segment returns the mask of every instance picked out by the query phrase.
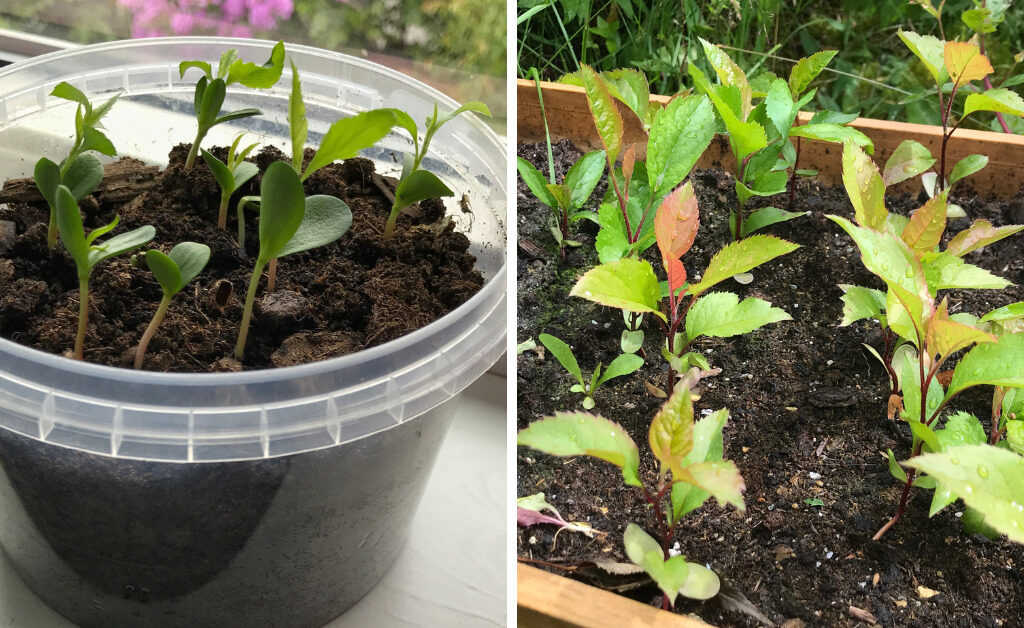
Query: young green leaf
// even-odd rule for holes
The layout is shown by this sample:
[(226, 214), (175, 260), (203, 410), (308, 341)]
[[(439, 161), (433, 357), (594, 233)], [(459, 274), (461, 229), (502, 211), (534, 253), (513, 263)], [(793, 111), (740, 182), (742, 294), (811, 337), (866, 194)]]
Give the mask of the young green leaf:
[(432, 173), (425, 170), (416, 170), (401, 180), (396, 190), (392, 211), (392, 215), (413, 204), (429, 199), (449, 196), (453, 196), (454, 192)]
[(661, 292), (657, 277), (648, 262), (631, 258), (624, 258), (597, 266), (583, 275), (572, 288), (569, 295), (587, 299), (602, 305), (634, 312), (651, 312), (664, 319), (664, 315), (659, 311), (658, 307), (661, 297)]
[(715, 285), (737, 274), (744, 273), (773, 259), (796, 250), (800, 246), (770, 235), (755, 235), (745, 239), (728, 244), (712, 257), (701, 281), (688, 289), (688, 293), (695, 296), (701, 294)]
[(230, 55), (226, 59), (222, 57), (220, 71), (224, 71), (225, 61), (230, 60), (230, 64), (227, 67), (226, 83), (230, 85), (237, 82), (248, 87), (266, 89), (274, 86), (278, 81), (283, 71), (285, 54), (283, 41), (278, 41), (271, 50), (270, 56), (266, 62), (259, 66), (250, 62), (245, 62)]
[(748, 215), (743, 222), (743, 226), (740, 235), (741, 238), (748, 236), (752, 233), (770, 225), (791, 220), (803, 216), (809, 215), (809, 212), (793, 212), (770, 206), (755, 210)]
[(987, 165), (989, 160), (988, 156), (977, 154), (973, 154), (965, 157), (956, 164), (950, 173), (948, 178), (950, 187), (958, 181), (979, 171)]
[(987, 445), (967, 445), (950, 449), (944, 452), (921, 455), (908, 460), (904, 464), (918, 469), (935, 478), (959, 497), (969, 506), (983, 513), (986, 523), (1016, 542), (1024, 544), (1024, 484), (1018, 480), (1024, 476), (1024, 458), (1007, 450)]
[(714, 135), (714, 111), (706, 96), (676, 97), (663, 109), (657, 113), (651, 128), (647, 152), (647, 172), (649, 184), (657, 196), (661, 196), (677, 186), (688, 174), (709, 145)]
[(839, 51), (831, 50), (826, 50), (815, 53), (805, 58), (800, 59), (794, 66), (791, 71), (789, 79), (789, 87), (794, 98), (800, 95), (828, 64), (837, 53)]
[(1024, 334), (1007, 334), (1002, 336), (994, 343), (986, 343), (977, 345), (964, 356), (957, 365), (946, 394), (946, 400), (970, 387), (981, 385), (993, 385), (1013, 387), (1024, 387)]
[(753, 297), (749, 297), (740, 302), (737, 295), (727, 292), (714, 292), (706, 294), (696, 301), (687, 313), (686, 322), (686, 334), (689, 341), (699, 336), (718, 337), (729, 337), (748, 333), (768, 324), (792, 319), (790, 315), (779, 308), (773, 307), (769, 302)]
[(296, 233), (304, 218), (305, 204), (305, 194), (297, 172), (285, 162), (274, 162), (267, 169), (261, 182), (259, 234), (260, 244), (259, 260), (266, 263), (273, 259), (280, 257), (280, 253)]
[(1009, 281), (994, 275), (987, 270), (965, 262), (947, 251), (940, 253), (927, 253), (922, 257), (923, 268), (929, 289), (934, 293), (939, 290), (954, 289), (1002, 289), (1010, 285)]
[(786, 82), (781, 79), (775, 79), (771, 84), (764, 100), (766, 116), (774, 125), (780, 137), (788, 137), (799, 110)]
[(521, 157), (517, 157), (517, 169), (523, 180), (537, 199), (543, 204), (552, 208), (559, 208), (559, 202), (548, 188), (549, 183), (542, 173), (535, 168), (531, 163)]
[(873, 153), (874, 149), (873, 143), (868, 137), (858, 130), (849, 126), (827, 123), (820, 123), (797, 126), (792, 128), (789, 133), (789, 137), (801, 137), (809, 139), (837, 143), (851, 142), (857, 146), (866, 149), (868, 153)]
[[(713, 103), (729, 134), (729, 140), (739, 161), (767, 146), (767, 138), (764, 128), (759, 124), (741, 119), (737, 116), (736, 112), (722, 96), (718, 89), (711, 85), (704, 73), (691, 62), (688, 66), (688, 71), (694, 83), (695, 88), (707, 95)], [(722, 89), (722, 93), (727, 93), (728, 89)]]
[(707, 59), (715, 71), (721, 84), (739, 89), (740, 101), (739, 115), (746, 120), (752, 109), (751, 105), (752, 89), (744, 72), (720, 47), (703, 39), (699, 38)]
[(671, 469), (673, 476), (678, 478), (682, 474), (683, 462), (693, 449), (693, 406), (690, 390), (681, 384), (673, 392), (654, 417), (649, 430), (649, 442), (653, 455), (660, 461), (662, 470)]
[(581, 68), (581, 76), (591, 112), (600, 138), (606, 152), (609, 163), (614, 164), (618, 157), (621, 148), (624, 130), (623, 121), (605, 80), (594, 71), (591, 67), (584, 64)]
[(689, 574), (689, 565), (683, 556), (674, 556), (666, 560), (658, 542), (634, 523), (629, 523), (623, 537), (627, 556), (631, 561), (644, 569), (651, 577), (668, 598), (670, 603), (674, 602), (680, 591), (686, 585)]
[(549, 334), (539, 334), (538, 339), (551, 354), (582, 386), (584, 382), (581, 370), (575, 357), (569, 345), (560, 339)]
[(326, 132), (316, 153), (302, 175), (303, 181), (318, 170), (335, 161), (347, 159), (357, 156), (360, 151), (374, 145), (390, 132), (397, 119), (392, 111), (385, 109), (377, 109), (360, 113), (354, 116), (336, 121)]
[(642, 486), (639, 476), (639, 453), (636, 445), (621, 426), (602, 417), (584, 413), (574, 413), (556, 412), (556, 414), (534, 422), (519, 432), (516, 444), (533, 448), (555, 456), (574, 456), (587, 455), (604, 460), (619, 467), (622, 471), (625, 484), (632, 486)]
[(721, 507), (730, 504), (742, 511), (746, 510), (742, 496), (742, 492), (745, 488), (744, 482), (738, 470), (732, 461), (717, 461), (709, 462), (695, 463), (684, 468), (679, 476), (674, 476), (675, 479), (691, 484), (705, 491), (715, 498)]
[(615, 357), (596, 381), (595, 389), (611, 379), (631, 374), (638, 370), (643, 366), (644, 362), (643, 358), (632, 353), (625, 353)]
[(944, 59), (944, 42), (931, 35), (921, 35), (911, 31), (904, 31), (900, 30), (897, 34), (904, 43), (923, 63), (937, 85), (942, 85), (948, 77)]
[(984, 219), (979, 219), (966, 229), (956, 234), (950, 241), (947, 247), (946, 252), (959, 257), (1012, 235), (1024, 229), (1024, 225), (1009, 225), (998, 227), (993, 227), (992, 223)]
[(977, 111), (985, 111), (1020, 116), (1024, 116), (1024, 100), (1021, 96), (1007, 88), (993, 88), (980, 93), (969, 93), (965, 100), (963, 118)]
[(876, 289), (840, 283), (839, 287), (845, 292), (841, 298), (844, 304), (843, 313), (843, 318), (839, 326), (847, 326), (859, 320), (866, 319), (880, 319), (886, 306), (886, 294)]
[(606, 162), (606, 155), (602, 150), (587, 152), (569, 168), (564, 179), (564, 184), (571, 192), (571, 201), (569, 205), (573, 209), (580, 209), (590, 198), (594, 189), (604, 173)]
[(209, 261), (210, 253), (210, 248), (203, 244), (192, 242), (182, 242), (173, 247), (168, 255), (154, 249), (146, 252), (146, 263), (160, 284), (165, 296), (169, 298), (178, 293), (200, 273)]
[(294, 169), (301, 173), (304, 154), (304, 147), (308, 134), (308, 123), (306, 117), (306, 111), (302, 95), (300, 75), (294, 63), (290, 61), (292, 74), (292, 87), (289, 99), (288, 110), (288, 116), (292, 150), (292, 164)]
[(917, 141), (911, 140), (903, 140), (886, 162), (883, 172), (883, 187), (887, 187), (919, 175), (927, 171), (936, 161), (929, 150)]
[[(721, 409), (698, 421), (693, 426), (693, 447), (683, 460), (680, 466), (685, 468), (697, 463), (721, 461), (723, 454), (723, 442), (722, 431), (729, 416), (728, 410)], [(711, 496), (708, 492), (694, 485), (682, 481), (673, 485), (671, 496), (673, 508), (673, 521), (679, 520), (683, 516), (701, 506)]]
[(854, 208), (856, 221), (859, 225), (879, 231), (883, 231), (888, 213), (884, 202), (885, 184), (874, 163), (863, 150), (852, 142), (846, 142), (843, 149), (842, 162), (843, 167), (842, 176), (844, 186)]

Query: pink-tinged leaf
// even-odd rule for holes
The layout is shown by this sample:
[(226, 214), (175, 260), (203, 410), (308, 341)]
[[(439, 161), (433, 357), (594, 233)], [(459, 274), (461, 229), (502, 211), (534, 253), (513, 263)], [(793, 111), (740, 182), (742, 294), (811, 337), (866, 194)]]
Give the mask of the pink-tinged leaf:
[(568, 523), (560, 518), (518, 506), (517, 507), (517, 525), (526, 527), (538, 524), (551, 524), (563, 527)]
[(735, 464), (731, 461), (713, 461), (689, 465), (678, 474), (674, 474), (674, 479), (680, 480), (698, 487), (711, 494), (722, 505), (731, 504), (741, 511), (746, 509), (741, 493), (745, 488), (744, 482)]
[(589, 66), (582, 65), (580, 72), (590, 109), (599, 135), (606, 151), (610, 163), (614, 164), (621, 149), (624, 127), (623, 120), (607, 83), (605, 79), (599, 75)]
[(947, 299), (943, 299), (927, 326), (926, 341), (928, 351), (933, 357), (940, 356), (944, 358), (975, 343), (990, 343), (996, 341), (996, 337), (971, 326), (953, 321), (949, 319)]
[(1008, 225), (995, 228), (988, 220), (979, 219), (966, 229), (956, 234), (949, 242), (946, 251), (956, 256), (961, 257), (977, 249), (995, 242), (1014, 234), (1024, 229), (1024, 225)]
[(915, 211), (901, 233), (901, 239), (916, 252), (924, 252), (932, 250), (939, 244), (946, 225), (947, 212), (946, 201), (946, 192), (944, 191), (927, 201), (925, 205)]
[(965, 42), (948, 41), (944, 43), (943, 55), (946, 68), (954, 85), (961, 86), (971, 81), (982, 79), (994, 71), (987, 57), (981, 53), (977, 45)]
[(663, 468), (670, 467), (675, 477), (680, 474), (683, 461), (693, 448), (693, 406), (689, 388), (684, 385), (677, 387), (653, 419), (649, 431), (649, 441), (653, 454), (661, 463)]
[(692, 184), (688, 181), (674, 191), (662, 201), (655, 218), (655, 232), (657, 243), (662, 255), (662, 260), (668, 274), (670, 287), (674, 291), (684, 284), (686, 277), (686, 271), (679, 258), (691, 248), (699, 227), (699, 211)]
[(635, 146), (631, 144), (625, 151), (622, 162), (622, 170), (625, 182), (624, 190), (628, 192), (635, 165)]

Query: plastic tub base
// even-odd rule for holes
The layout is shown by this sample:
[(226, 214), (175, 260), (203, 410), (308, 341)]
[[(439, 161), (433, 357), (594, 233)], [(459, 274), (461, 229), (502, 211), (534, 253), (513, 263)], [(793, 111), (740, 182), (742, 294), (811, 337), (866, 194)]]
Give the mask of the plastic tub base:
[(264, 460), (210, 463), (153, 462), (113, 458), (56, 446), (0, 428), (0, 541), (20, 575), (37, 595), (59, 613), (83, 627), (177, 627), (214, 626), (225, 628), (271, 625), (282, 628), (320, 627), (349, 608), (374, 587), (394, 562), (408, 535), (410, 523), (454, 413), (457, 397), (418, 417), (371, 436), (322, 450)]

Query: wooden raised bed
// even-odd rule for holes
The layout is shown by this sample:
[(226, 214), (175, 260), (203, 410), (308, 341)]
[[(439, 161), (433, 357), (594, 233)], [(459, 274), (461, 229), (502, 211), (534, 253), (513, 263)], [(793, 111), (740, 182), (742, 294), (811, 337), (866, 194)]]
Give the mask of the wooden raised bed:
[[(953, 164), (969, 154), (980, 153), (988, 155), (991, 160), (982, 172), (986, 185), (979, 185), (980, 177), (968, 178), (965, 185), (974, 184), (975, 193), (986, 199), (1007, 199), (1014, 196), (1024, 181), (1024, 136), (959, 128), (954, 134), (947, 149), (947, 163)], [(552, 139), (569, 138), (580, 150), (587, 151), (602, 147), (582, 88), (542, 81), (543, 100)], [(904, 139), (917, 140), (938, 156), (942, 137), (941, 127), (865, 118), (859, 118), (850, 124), (871, 138), (875, 146), (874, 161), (881, 165)], [(835, 144), (803, 139), (800, 154), (800, 167), (818, 169), (817, 180), (830, 185), (841, 184), (841, 147)], [(544, 125), (534, 82), (520, 79), (517, 83), (517, 106), (518, 142), (544, 141)], [(714, 141), (697, 165), (703, 168), (722, 167), (731, 172), (736, 168), (724, 138)], [(639, 121), (625, 106), (619, 103), (625, 123), (625, 143), (643, 142)], [(917, 193), (921, 187), (917, 178), (892, 186), (893, 191)], [(652, 95), (651, 101), (665, 103), (671, 99), (666, 96)], [(642, 157), (645, 152), (645, 143), (637, 146), (637, 158)], [(800, 122), (808, 121), (811, 114), (800, 113)]]
[[(517, 564), (517, 601), (519, 625), (524, 627), (603, 626), (678, 626), (684, 628), (707, 628), (708, 624), (683, 616), (666, 613), (628, 598), (522, 564)], [(947, 158), (950, 165), (969, 154), (981, 153), (989, 156), (989, 162), (982, 174), (964, 183), (983, 199), (1008, 199), (1016, 195), (1024, 182), (1024, 136), (959, 128), (949, 143)], [(597, 149), (601, 146), (582, 88), (543, 81), (541, 85), (551, 140), (570, 139), (582, 152)], [(875, 144), (874, 161), (881, 165), (904, 139), (917, 140), (938, 156), (942, 134), (941, 127), (864, 118), (858, 118), (851, 125), (869, 137)], [(517, 142), (544, 142), (544, 126), (535, 83), (527, 80), (517, 80)], [(803, 139), (799, 167), (817, 169), (817, 180), (830, 185), (841, 184), (841, 148), (835, 144)], [(733, 172), (735, 165), (724, 137), (717, 137), (697, 165), (703, 168), (722, 167)], [(636, 143), (637, 157), (643, 157), (646, 149), (639, 121), (623, 104), (619, 103), (625, 123), (625, 143)], [(893, 191), (917, 194), (921, 183), (915, 178), (892, 187)], [(651, 101), (666, 103), (671, 97), (652, 95)], [(805, 123), (812, 114), (801, 113), (799, 119)]]

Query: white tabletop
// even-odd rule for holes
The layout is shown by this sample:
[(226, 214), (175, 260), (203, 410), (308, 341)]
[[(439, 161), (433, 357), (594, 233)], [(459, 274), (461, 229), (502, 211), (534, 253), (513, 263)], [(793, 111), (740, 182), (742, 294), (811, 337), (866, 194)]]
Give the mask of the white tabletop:
[[(327, 628), (448, 626), (472, 628), (506, 625), (506, 443), (506, 379), (488, 373), (466, 390), (414, 520), (408, 545), (382, 582), (347, 613), (330, 623)], [(64, 628), (74, 626), (42, 603), (15, 574), (7, 557), (0, 551), (0, 628)]]

